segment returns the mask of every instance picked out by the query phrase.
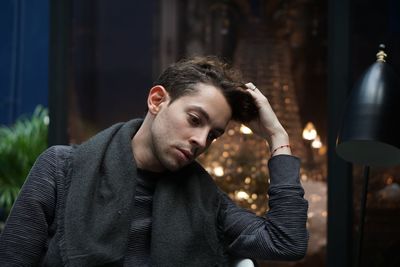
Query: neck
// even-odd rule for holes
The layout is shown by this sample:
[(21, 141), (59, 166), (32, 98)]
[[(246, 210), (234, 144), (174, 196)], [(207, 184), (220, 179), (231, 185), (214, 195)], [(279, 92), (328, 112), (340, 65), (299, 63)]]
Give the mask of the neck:
[(134, 136), (131, 141), (131, 145), (135, 161), (138, 168), (154, 172), (161, 172), (165, 170), (160, 163), (153, 153), (152, 147), (153, 147), (150, 131), (151, 121), (150, 123), (151, 117), (150, 119), (147, 115), (141, 126), (137, 132)]

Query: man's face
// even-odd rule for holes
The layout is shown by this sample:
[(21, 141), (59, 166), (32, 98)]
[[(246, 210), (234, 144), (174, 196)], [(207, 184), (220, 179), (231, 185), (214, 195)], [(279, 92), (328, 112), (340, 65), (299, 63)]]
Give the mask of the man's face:
[(151, 127), (152, 147), (152, 153), (163, 168), (173, 171), (181, 168), (191, 162), (208, 148), (214, 139), (222, 135), (231, 117), (231, 108), (223, 95), (216, 87), (206, 84), (200, 83), (195, 86), (196, 90), (192, 93), (183, 96), (173, 101), (172, 103), (168, 100), (161, 105), (159, 110), (155, 116)]

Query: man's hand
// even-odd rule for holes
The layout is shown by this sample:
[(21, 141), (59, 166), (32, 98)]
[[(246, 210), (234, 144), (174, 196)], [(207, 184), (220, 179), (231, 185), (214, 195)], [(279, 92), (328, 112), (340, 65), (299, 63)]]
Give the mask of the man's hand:
[[(246, 85), (248, 89), (247, 90), (251, 95), (254, 99), (257, 106), (259, 110), (259, 116), (256, 120), (252, 121), (247, 125), (254, 133), (267, 140), (270, 147), (271, 152), (276, 151), (270, 156), (281, 154), (291, 154), (290, 147), (285, 145), (289, 145), (289, 138), (287, 133), (279, 121), (270, 104), (267, 98), (261, 93), (259, 89), (255, 87), (253, 83), (247, 83)], [(278, 151), (274, 149), (279, 148)]]

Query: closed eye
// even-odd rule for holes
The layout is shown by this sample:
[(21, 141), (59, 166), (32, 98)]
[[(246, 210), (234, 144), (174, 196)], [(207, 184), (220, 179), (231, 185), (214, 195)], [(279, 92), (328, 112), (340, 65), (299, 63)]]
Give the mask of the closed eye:
[(193, 126), (200, 126), (201, 124), (201, 119), (197, 116), (193, 114), (189, 113), (188, 115), (188, 119), (189, 123)]

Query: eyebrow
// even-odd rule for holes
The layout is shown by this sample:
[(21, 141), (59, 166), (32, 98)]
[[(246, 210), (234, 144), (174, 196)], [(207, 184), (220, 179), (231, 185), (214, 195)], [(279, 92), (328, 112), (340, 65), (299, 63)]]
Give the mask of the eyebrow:
[[(210, 117), (208, 113), (201, 107), (197, 106), (192, 106), (192, 109), (196, 110), (197, 112), (201, 113), (202, 117), (203, 115), (207, 121), (208, 122), (210, 122)], [(220, 128), (215, 128), (215, 130), (220, 134), (218, 135), (222, 135), (225, 131), (224, 129)]]

